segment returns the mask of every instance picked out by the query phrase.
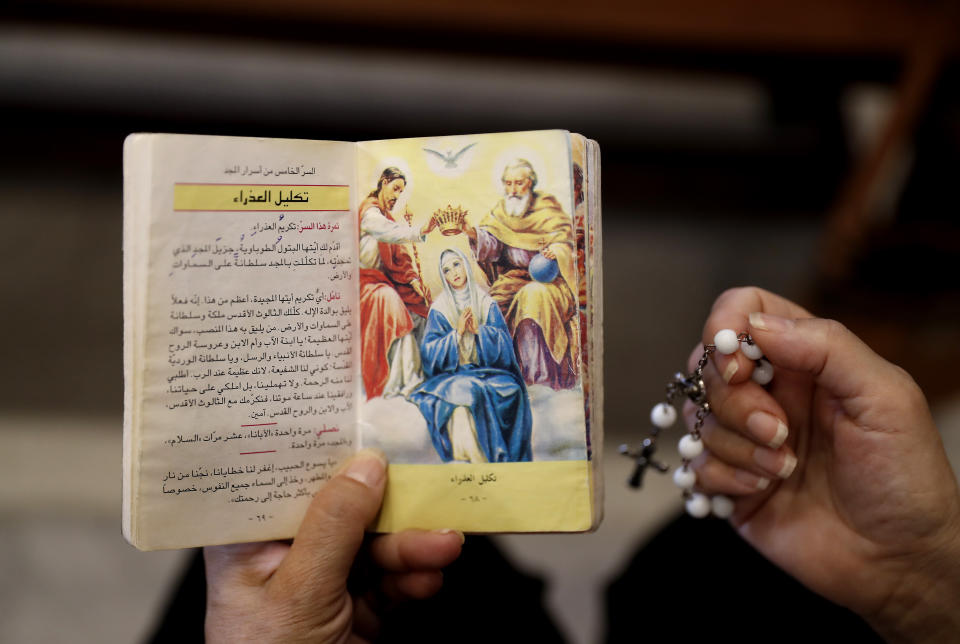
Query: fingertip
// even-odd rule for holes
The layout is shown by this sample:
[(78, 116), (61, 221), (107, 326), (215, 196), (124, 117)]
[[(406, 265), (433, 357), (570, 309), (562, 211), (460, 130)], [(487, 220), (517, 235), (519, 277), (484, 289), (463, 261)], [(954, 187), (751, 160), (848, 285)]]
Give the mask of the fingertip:
[(752, 329), (772, 333), (778, 333), (787, 332), (795, 328), (796, 322), (791, 319), (757, 311), (751, 312), (748, 316), (748, 323)]
[(439, 571), (415, 571), (411, 572), (394, 573), (386, 575), (383, 581), (383, 591), (389, 597), (396, 600), (411, 599), (426, 599), (436, 594), (443, 586), (443, 573)]
[(744, 422), (744, 428), (750, 437), (772, 449), (777, 449), (783, 445), (789, 434), (789, 429), (786, 423), (777, 416), (765, 410), (758, 409), (749, 413)]
[(420, 530), (408, 530), (397, 534), (383, 535), (374, 539), (371, 545), (371, 554), (376, 562), (385, 569), (397, 572), (419, 570), (439, 569), (450, 564), (460, 555), (464, 539), (463, 534), (455, 530), (426, 531)]
[(727, 364), (723, 368), (721, 372), (721, 376), (725, 383), (729, 384), (739, 370), (739, 361), (734, 357), (731, 359), (727, 360)]
[(380, 488), (385, 481), (388, 461), (385, 454), (381, 450), (373, 448), (366, 448), (355, 453), (344, 465), (338, 474), (342, 475), (359, 482), (369, 488), (374, 489)]
[(465, 537), (464, 533), (458, 530), (445, 529), (437, 533), (443, 540), (438, 546), (436, 551), (432, 556), (432, 564), (440, 567), (444, 567), (452, 563), (461, 555), (463, 547), (465, 543)]
[(348, 569), (364, 538), (364, 530), (375, 519), (381, 504), (386, 484), (386, 458), (379, 450), (363, 449), (341, 464), (331, 477), (315, 493), (301, 523), (293, 545), (297, 556), (311, 559), (326, 557), (329, 568), (339, 574)]
[(774, 450), (766, 447), (758, 446), (753, 449), (753, 461), (759, 468), (781, 479), (786, 479), (792, 474), (798, 464), (798, 460), (793, 451), (786, 447)]
[(739, 352), (730, 355), (716, 354), (713, 355), (714, 366), (721, 377), (725, 384), (735, 385), (748, 381), (750, 378), (754, 363)]
[(771, 482), (769, 478), (761, 476), (749, 471), (724, 462), (709, 453), (695, 459), (692, 465), (697, 475), (697, 489), (710, 494), (723, 494), (735, 496), (750, 495), (767, 490)]
[(433, 531), (437, 534), (444, 535), (452, 535), (456, 537), (459, 541), (461, 547), (465, 542), (465, 536), (463, 531), (446, 528), (448, 529), (444, 529)]
[(443, 567), (453, 562), (461, 554), (465, 539), (465, 535), (459, 530), (444, 530), (432, 534), (431, 540), (425, 540), (422, 546), (421, 559), (432, 566)]

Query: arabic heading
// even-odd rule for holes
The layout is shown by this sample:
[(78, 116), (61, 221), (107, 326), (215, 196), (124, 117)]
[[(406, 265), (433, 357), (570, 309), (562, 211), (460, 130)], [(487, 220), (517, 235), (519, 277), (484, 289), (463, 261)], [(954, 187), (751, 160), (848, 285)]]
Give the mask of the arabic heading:
[(278, 211), (301, 212), (341, 212), (349, 210), (349, 186), (343, 185), (262, 183), (175, 183), (173, 187), (173, 208), (175, 212), (273, 212)]

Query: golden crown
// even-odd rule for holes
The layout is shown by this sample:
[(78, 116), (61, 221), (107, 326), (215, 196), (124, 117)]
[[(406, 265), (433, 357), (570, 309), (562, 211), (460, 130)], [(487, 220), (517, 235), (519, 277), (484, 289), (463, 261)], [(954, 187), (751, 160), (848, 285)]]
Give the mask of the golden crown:
[(449, 204), (445, 208), (437, 210), (433, 215), (442, 234), (448, 236), (459, 234), (462, 230), (462, 225), (468, 212), (460, 207), (454, 207)]

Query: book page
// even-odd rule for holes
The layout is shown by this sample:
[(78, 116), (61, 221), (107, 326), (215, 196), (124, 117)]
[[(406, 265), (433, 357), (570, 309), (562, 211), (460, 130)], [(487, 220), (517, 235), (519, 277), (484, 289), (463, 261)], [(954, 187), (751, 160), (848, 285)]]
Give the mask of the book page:
[(313, 493), (355, 446), (357, 309), (355, 260), (357, 234), (353, 192), (355, 146), (349, 143), (142, 134), (150, 144), (140, 152), (150, 156), (138, 189), (150, 191), (147, 212), (127, 213), (125, 223), (144, 242), (127, 248), (140, 254), (141, 272), (129, 277), (145, 304), (138, 312), (142, 361), (132, 367), (143, 378), (129, 395), (131, 436), (127, 490), (132, 506), (131, 540), (141, 548), (169, 548), (290, 537), (296, 530)]
[[(387, 491), (377, 530), (392, 531), (408, 528), (454, 528), (478, 532), (587, 530), (591, 525), (591, 490), (581, 353), (579, 299), (581, 284), (576, 257), (573, 176), (569, 135), (561, 130), (366, 142), (358, 144), (358, 193), (371, 192), (370, 206), (395, 223), (409, 221), (418, 231), (434, 217), (438, 225), (421, 239), (402, 241), (380, 237), (380, 255), (364, 262), (364, 237), (377, 238), (377, 231), (361, 228), (360, 289), (363, 388), (359, 413), (363, 445), (382, 448), (391, 460)], [(384, 184), (390, 200), (373, 198)]]

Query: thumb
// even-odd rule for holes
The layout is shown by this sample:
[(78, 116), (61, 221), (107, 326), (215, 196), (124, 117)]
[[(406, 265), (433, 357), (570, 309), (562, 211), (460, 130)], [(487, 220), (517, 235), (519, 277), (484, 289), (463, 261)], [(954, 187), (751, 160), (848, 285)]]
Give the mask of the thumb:
[(814, 318), (793, 319), (755, 311), (748, 316), (751, 336), (767, 358), (775, 367), (807, 373), (813, 376), (818, 384), (840, 397), (850, 398), (870, 392), (872, 385), (903, 378), (905, 372), (883, 359), (843, 325), (836, 321)]
[(337, 596), (344, 591), (350, 570), (363, 541), (365, 529), (375, 518), (382, 502), (386, 480), (386, 457), (378, 450), (366, 449), (358, 452), (315, 494), (292, 545), (290, 552), (276, 576), (280, 585), (297, 584), (305, 594)]

